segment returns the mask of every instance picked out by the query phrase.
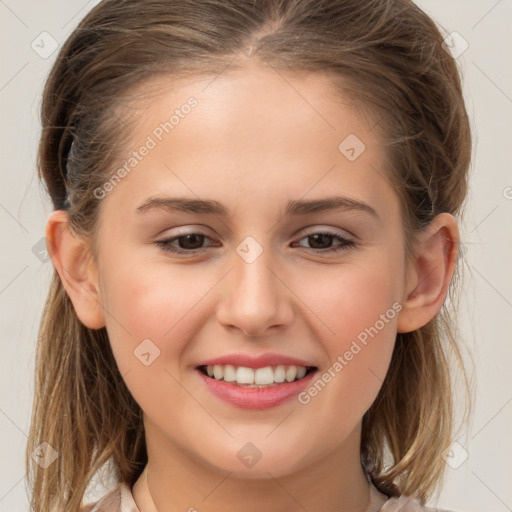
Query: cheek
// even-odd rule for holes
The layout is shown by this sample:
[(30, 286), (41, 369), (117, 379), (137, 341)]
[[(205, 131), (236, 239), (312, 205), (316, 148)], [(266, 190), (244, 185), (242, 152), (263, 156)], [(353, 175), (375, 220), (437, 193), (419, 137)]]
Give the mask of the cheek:
[(127, 261), (118, 265), (105, 266), (103, 273), (106, 278), (102, 290), (102, 300), (106, 313), (107, 329), (113, 350), (120, 368), (126, 372), (139, 362), (134, 356), (140, 344), (145, 340), (150, 340), (157, 348), (152, 347), (151, 343), (145, 342), (150, 349), (162, 356), (168, 355), (167, 362), (178, 361), (178, 357), (186, 340), (194, 336), (194, 329), (198, 329), (201, 325), (193, 320), (200, 311), (201, 300), (207, 293), (215, 281), (214, 276), (201, 274), (200, 270), (191, 267), (179, 269), (164, 265), (157, 265), (153, 268), (147, 265)]
[(331, 411), (333, 421), (350, 423), (362, 417), (377, 395), (381, 387), (389, 365), (395, 342), (398, 313), (401, 309), (400, 299), (401, 281), (396, 277), (402, 275), (399, 257), (384, 256), (380, 251), (380, 256), (357, 265), (341, 266), (328, 275), (319, 273), (315, 280), (317, 293), (313, 294), (304, 287), (302, 293), (309, 293), (308, 305), (314, 302), (312, 308), (323, 321), (324, 327), (317, 332), (327, 353), (329, 367), (320, 372), (317, 383), (306, 391), (303, 402), (317, 401), (317, 406)]
[(167, 265), (157, 265), (153, 268), (143, 264), (126, 261), (122, 264), (104, 268), (104, 275), (109, 277), (102, 290), (102, 298), (108, 311), (106, 321), (108, 335), (116, 363), (131, 394), (143, 410), (157, 417), (165, 410), (171, 396), (174, 409), (181, 410), (189, 406), (190, 402), (178, 383), (182, 379), (180, 364), (188, 341), (194, 339), (201, 324), (197, 316), (201, 311), (201, 299), (215, 281), (212, 276), (201, 276), (197, 269), (177, 270)]
[[(317, 314), (317, 324), (322, 323), (324, 327), (321, 338), (328, 341), (328, 346), (333, 349), (343, 348), (343, 342), (356, 337), (367, 328), (375, 324), (401, 297), (402, 284), (399, 278), (402, 274), (400, 262), (375, 251), (377, 256), (363, 261), (334, 266), (328, 271), (322, 268), (308, 272), (309, 277), (296, 282), (295, 290), (313, 312)], [(386, 319), (391, 321), (385, 323), (386, 330), (395, 325), (395, 310), (392, 309)]]

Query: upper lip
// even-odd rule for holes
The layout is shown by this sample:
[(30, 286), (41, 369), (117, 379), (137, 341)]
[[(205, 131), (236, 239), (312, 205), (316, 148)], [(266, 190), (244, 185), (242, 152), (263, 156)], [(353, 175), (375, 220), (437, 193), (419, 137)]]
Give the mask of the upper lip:
[(259, 368), (270, 366), (286, 365), (290, 366), (315, 367), (315, 365), (310, 362), (296, 358), (276, 353), (266, 353), (255, 356), (241, 353), (237, 353), (233, 354), (228, 354), (200, 362), (197, 366), (230, 365), (238, 367)]

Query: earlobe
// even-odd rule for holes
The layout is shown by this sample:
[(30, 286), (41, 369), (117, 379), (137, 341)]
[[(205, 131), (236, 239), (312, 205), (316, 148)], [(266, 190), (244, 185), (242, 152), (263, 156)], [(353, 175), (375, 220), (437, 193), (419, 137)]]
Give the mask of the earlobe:
[(398, 332), (410, 332), (427, 324), (437, 313), (443, 305), (454, 270), (459, 243), (457, 220), (450, 214), (442, 213), (435, 217), (420, 235), (414, 258), (410, 263), (405, 295), (402, 302), (403, 307), (398, 318), (397, 327)]
[(48, 253), (68, 295), (72, 301), (76, 314), (82, 324), (92, 329), (97, 329), (106, 326), (100, 299), (96, 267), (91, 257), (88, 244), (74, 233), (70, 227), (67, 212), (62, 210), (52, 211), (46, 222), (46, 237)]

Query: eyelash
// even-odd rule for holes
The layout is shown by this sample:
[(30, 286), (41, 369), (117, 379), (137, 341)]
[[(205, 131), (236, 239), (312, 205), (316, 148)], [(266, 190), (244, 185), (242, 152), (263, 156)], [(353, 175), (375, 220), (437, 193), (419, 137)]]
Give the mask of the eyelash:
[[(328, 231), (320, 231), (316, 232), (310, 233), (301, 238), (300, 240), (311, 237), (315, 235), (326, 235), (334, 238), (341, 242), (339, 246), (333, 248), (321, 249), (317, 249), (311, 248), (311, 250), (321, 254), (324, 253), (334, 253), (342, 251), (346, 251), (355, 248), (356, 243), (339, 235)], [(180, 254), (196, 254), (204, 251), (205, 248), (188, 250), (185, 249), (172, 247), (171, 243), (179, 239), (184, 237), (197, 235), (209, 238), (208, 236), (198, 232), (182, 234), (168, 239), (154, 242), (157, 246), (168, 252)]]

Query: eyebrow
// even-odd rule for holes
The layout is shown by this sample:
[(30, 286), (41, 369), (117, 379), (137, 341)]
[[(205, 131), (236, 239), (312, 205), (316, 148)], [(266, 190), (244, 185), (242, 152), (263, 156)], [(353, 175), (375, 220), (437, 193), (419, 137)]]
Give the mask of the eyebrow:
[[(139, 214), (154, 209), (161, 209), (172, 212), (179, 211), (201, 214), (212, 214), (225, 217), (231, 216), (231, 211), (221, 203), (214, 200), (196, 199), (192, 198), (154, 197), (149, 198), (141, 205), (136, 210)], [(288, 203), (286, 209), (286, 215), (302, 215), (324, 211), (333, 210), (356, 210), (368, 213), (377, 219), (381, 219), (376, 210), (364, 202), (344, 196), (334, 195), (325, 198), (312, 200), (293, 200)]]

